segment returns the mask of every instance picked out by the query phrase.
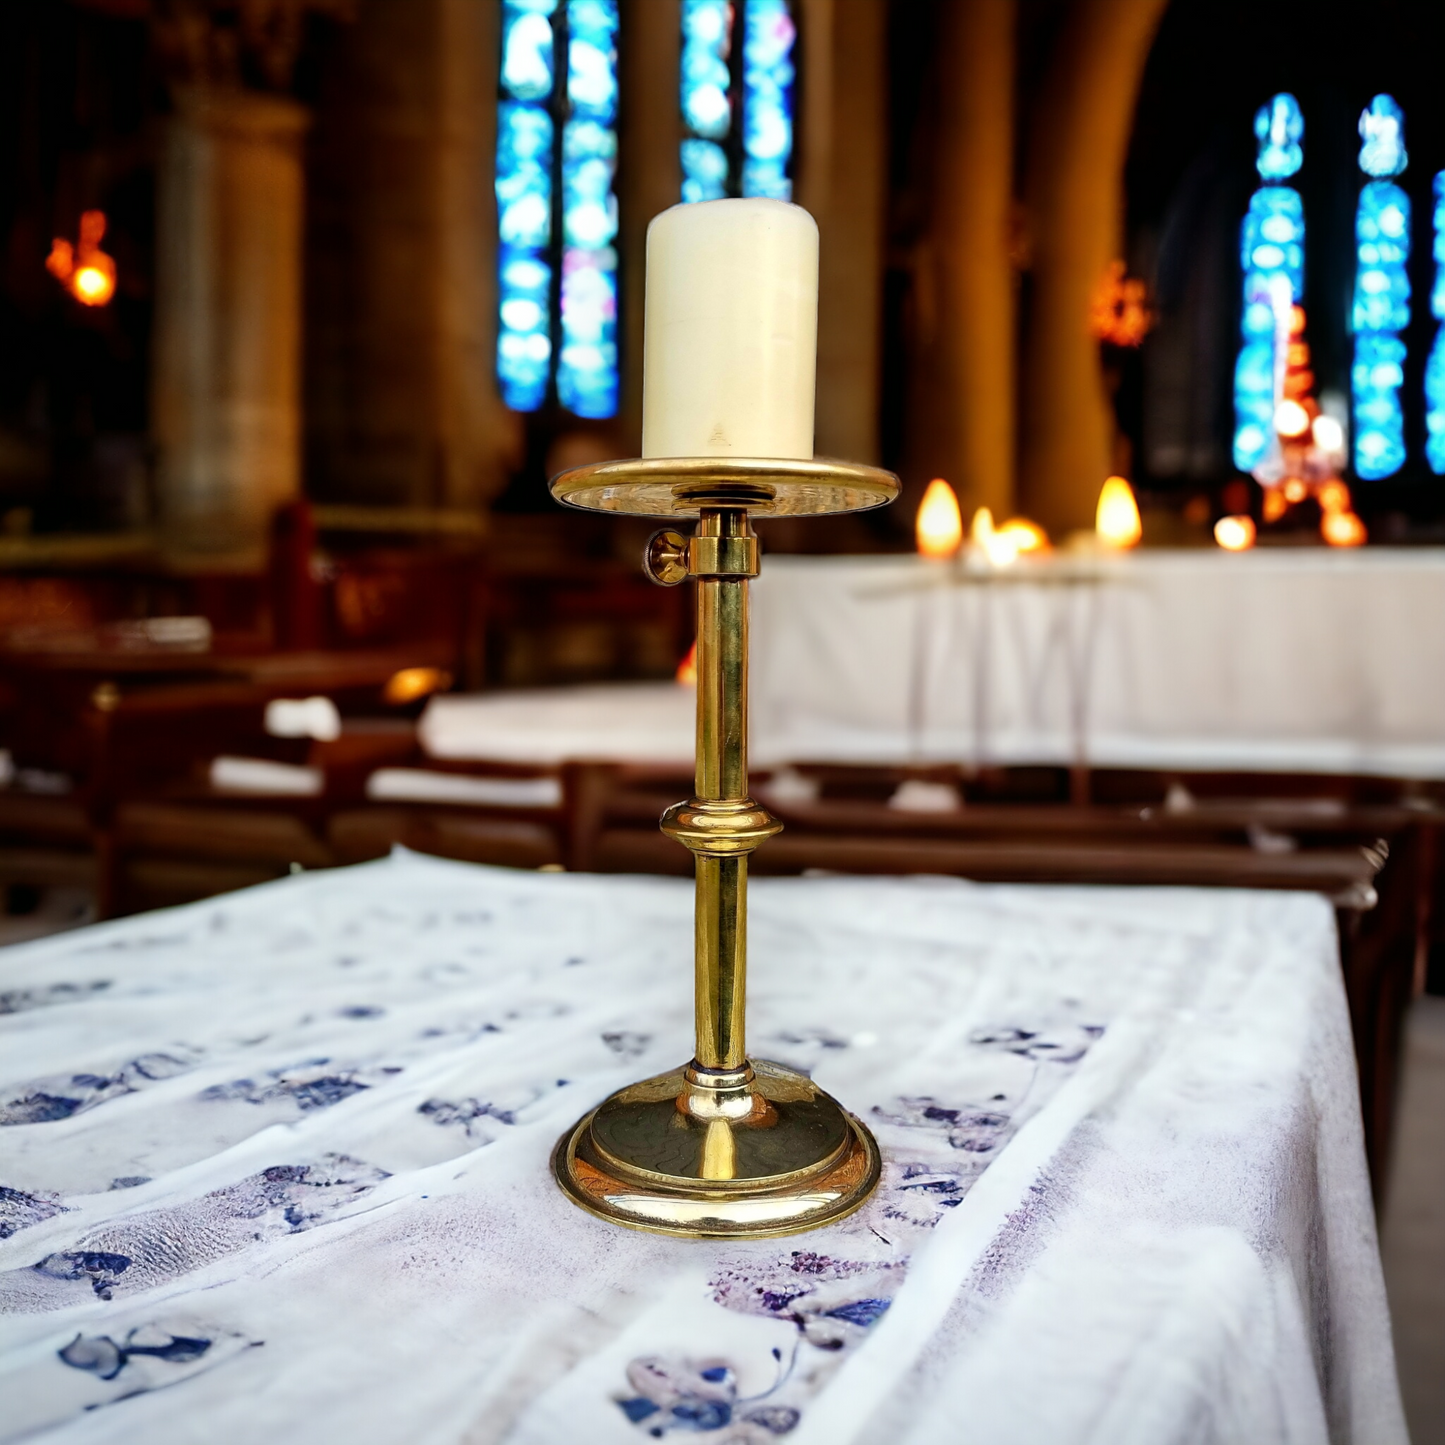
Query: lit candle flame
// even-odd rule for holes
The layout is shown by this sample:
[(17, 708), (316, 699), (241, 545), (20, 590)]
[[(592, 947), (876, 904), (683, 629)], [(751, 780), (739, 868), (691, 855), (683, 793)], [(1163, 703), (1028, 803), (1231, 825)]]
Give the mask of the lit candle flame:
[(1256, 525), (1249, 515), (1230, 515), (1222, 518), (1215, 524), (1214, 533), (1216, 542), (1224, 550), (1237, 552), (1247, 550), (1255, 545), (1256, 535)]
[(963, 541), (963, 531), (961, 514), (956, 495), (950, 485), (942, 479), (933, 479), (926, 490), (916, 516), (916, 536), (918, 553), (927, 558), (946, 559), (957, 553)]
[(675, 680), (678, 684), (688, 686), (695, 686), (697, 679), (696, 662), (697, 644), (695, 640), (688, 652), (679, 664), (675, 673)]
[(1351, 510), (1326, 510), (1321, 519), (1321, 534), (1326, 543), (1333, 547), (1349, 548), (1363, 545), (1367, 540), (1367, 530), (1361, 518)]
[(1128, 481), (1122, 477), (1114, 476), (1107, 479), (1100, 492), (1096, 514), (1096, 532), (1101, 541), (1111, 548), (1126, 549), (1137, 545), (1142, 536), (1142, 523), (1134, 494)]
[(1050, 543), (1047, 535), (1043, 529), (1027, 518), (1018, 517), (1007, 520), (998, 530), (1000, 534), (1014, 539), (1015, 549), (1018, 554), (1043, 553), (1050, 550)]

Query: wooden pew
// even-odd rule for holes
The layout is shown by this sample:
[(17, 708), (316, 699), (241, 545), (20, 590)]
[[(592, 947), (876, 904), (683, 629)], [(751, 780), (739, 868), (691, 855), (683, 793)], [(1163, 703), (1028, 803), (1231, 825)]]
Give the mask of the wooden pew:
[[(992, 882), (1264, 888), (1320, 892), (1333, 902), (1339, 929), (1342, 967), (1354, 1033), (1369, 1161), (1377, 1193), (1383, 1184), (1398, 1076), (1403, 1013), (1413, 993), (1422, 939), (1423, 853), (1419, 812), (1406, 807), (1375, 805), (1321, 809), (1300, 798), (1285, 807), (1272, 800), (1237, 799), (1197, 808), (1079, 806), (1067, 803), (971, 804), (931, 813), (890, 808), (886, 800), (901, 780), (897, 770), (855, 770), (843, 797), (791, 800), (772, 797), (764, 778), (755, 789), (785, 824), (784, 831), (751, 857), (755, 875), (798, 874), (813, 870), (867, 874), (941, 874)], [(674, 770), (577, 763), (570, 770), (569, 796), (573, 812), (569, 866), (603, 872), (692, 873), (692, 856), (656, 829), (661, 809), (691, 792), (691, 778)]]

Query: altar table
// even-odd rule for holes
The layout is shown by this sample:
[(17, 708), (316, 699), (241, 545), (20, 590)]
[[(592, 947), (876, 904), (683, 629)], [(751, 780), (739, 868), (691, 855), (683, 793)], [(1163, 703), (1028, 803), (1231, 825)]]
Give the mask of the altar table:
[(692, 889), (686, 881), (494, 871), (401, 853), (379, 863), (315, 874), (6, 950), (0, 969), (0, 1439), (87, 1442), (607, 1445), (642, 1441), (1063, 1443), (1404, 1442), (1330, 906), (1310, 894), (982, 886), (941, 879), (763, 879), (753, 885), (751, 1036), (754, 1053), (806, 1068), (872, 1126), (887, 1162), (881, 1191), (859, 1214), (822, 1232), (770, 1241), (688, 1242), (613, 1229), (572, 1207), (550, 1181), (547, 1155), (562, 1129), (613, 1089), (689, 1053)]
[(754, 591), (752, 706), (757, 749), (776, 759), (884, 763), (921, 760), (1330, 773), (1445, 779), (1445, 549), (1260, 548), (1240, 555), (1201, 549), (1159, 549), (1082, 559), (1063, 555), (983, 572), (911, 557), (769, 557)]

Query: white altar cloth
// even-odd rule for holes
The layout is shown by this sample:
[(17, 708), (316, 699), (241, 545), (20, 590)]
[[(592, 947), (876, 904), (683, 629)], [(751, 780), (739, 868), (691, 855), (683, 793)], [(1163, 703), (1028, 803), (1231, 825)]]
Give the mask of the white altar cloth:
[(549, 1180), (547, 1154), (562, 1128), (611, 1089), (687, 1056), (692, 888), (679, 880), (510, 873), (400, 854), (11, 948), (0, 954), (0, 1440), (248, 1445), (302, 1440), (360, 1445), (630, 1445), (652, 1439), (755, 1445), (1094, 1442), (1129, 1445), (1404, 1442), (1330, 907), (1315, 896), (1216, 891), (986, 887), (950, 880), (759, 880), (753, 891), (751, 1013), (754, 1050), (811, 1069), (877, 1132), (887, 1162), (880, 1194), (854, 1218), (809, 1236), (736, 1244), (671, 1240), (611, 1228), (572, 1207)]
[(891, 763), (910, 760), (1331, 772), (1445, 778), (1445, 549), (1275, 549), (1229, 554), (1215, 550), (1148, 550), (1082, 562), (1061, 556), (980, 575), (910, 557), (768, 557), (754, 591), (752, 701), (754, 738), (760, 758)]
[(691, 767), (695, 738), (695, 691), (690, 687), (664, 682), (588, 685), (467, 695), (440, 695), (430, 700), (419, 724), (419, 739), (429, 756), (447, 760), (487, 760), (552, 767), (570, 759), (600, 759), (676, 763)]

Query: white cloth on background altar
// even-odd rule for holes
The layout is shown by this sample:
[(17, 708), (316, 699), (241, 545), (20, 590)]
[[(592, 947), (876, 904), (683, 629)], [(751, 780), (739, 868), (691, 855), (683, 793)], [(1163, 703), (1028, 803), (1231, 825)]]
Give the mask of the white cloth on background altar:
[(1041, 888), (920, 879), (760, 879), (752, 890), (752, 1050), (806, 1068), (875, 1128), (886, 1162), (879, 1195), (849, 1221), (800, 1237), (742, 1243), (679, 1241), (616, 1229), (575, 1209), (551, 1183), (547, 1156), (561, 1130), (611, 1090), (688, 1055), (692, 887), (684, 881), (496, 871), (400, 853), (380, 863), (306, 876), (5, 950), (0, 979), (0, 1440), (233, 1445), (305, 1439), (354, 1445), (608, 1445), (659, 1439), (760, 1442), (1189, 1442), (1404, 1442), (1331, 911), (1317, 896), (1226, 891)]
[(695, 731), (695, 693), (692, 688), (668, 682), (605, 684), (472, 695), (440, 695), (430, 700), (419, 724), (419, 739), (430, 756), (451, 760), (488, 760), (555, 765), (570, 759), (643, 760), (692, 766)]
[(915, 760), (1325, 772), (1445, 778), (1445, 549), (1265, 549), (1237, 555), (1215, 550), (1150, 550), (1083, 561), (1061, 556), (980, 575), (910, 557), (769, 557), (754, 588), (752, 701), (754, 752), (759, 761), (829, 760), (888, 763)]

